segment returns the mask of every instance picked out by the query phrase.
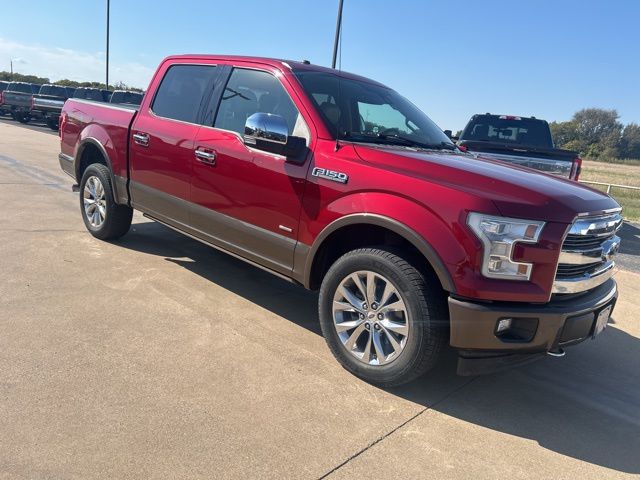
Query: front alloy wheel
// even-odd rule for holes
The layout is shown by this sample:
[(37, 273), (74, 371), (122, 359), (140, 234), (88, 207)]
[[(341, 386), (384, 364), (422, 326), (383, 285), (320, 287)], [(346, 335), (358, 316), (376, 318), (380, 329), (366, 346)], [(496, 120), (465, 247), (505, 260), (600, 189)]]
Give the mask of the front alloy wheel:
[(446, 342), (446, 327), (448, 323), (446, 297), (435, 274), (427, 269), (418, 269), (404, 257), (405, 252), (388, 247), (375, 248), (360, 248), (344, 254), (333, 263), (324, 276), (320, 289), (319, 302), (319, 314), (322, 331), (329, 347), (336, 358), (348, 371), (369, 382), (386, 387), (398, 385), (412, 380), (434, 366), (441, 348)]
[(333, 301), (333, 321), (339, 338), (346, 350), (358, 360), (369, 365), (383, 365), (394, 361), (404, 349), (410, 333), (410, 327), (405, 303), (396, 286), (388, 279), (382, 275), (371, 271), (357, 271), (343, 279), (336, 290)]

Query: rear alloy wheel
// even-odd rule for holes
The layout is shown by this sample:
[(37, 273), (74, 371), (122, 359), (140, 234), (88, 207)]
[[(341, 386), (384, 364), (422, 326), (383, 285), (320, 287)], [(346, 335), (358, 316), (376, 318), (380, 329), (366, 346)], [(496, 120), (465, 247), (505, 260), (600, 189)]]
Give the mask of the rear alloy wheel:
[(80, 205), (85, 226), (94, 237), (104, 240), (110, 240), (118, 238), (127, 233), (131, 224), (133, 211), (131, 207), (115, 203), (113, 195), (110, 172), (106, 166), (101, 164), (92, 164), (85, 170), (80, 183)]
[(347, 370), (366, 381), (385, 387), (396, 386), (410, 381), (424, 373), (435, 365), (441, 347), (445, 344), (448, 315), (445, 295), (438, 280), (433, 273), (420, 271), (405, 259), (401, 251), (396, 252), (383, 248), (363, 248), (346, 253), (330, 267), (322, 282), (319, 298), (319, 314), (322, 331), (329, 347), (336, 358)]
[(105, 190), (99, 178), (95, 176), (90, 176), (86, 182), (83, 191), (83, 201), (85, 217), (92, 227), (99, 228), (105, 220), (107, 212), (106, 207)]

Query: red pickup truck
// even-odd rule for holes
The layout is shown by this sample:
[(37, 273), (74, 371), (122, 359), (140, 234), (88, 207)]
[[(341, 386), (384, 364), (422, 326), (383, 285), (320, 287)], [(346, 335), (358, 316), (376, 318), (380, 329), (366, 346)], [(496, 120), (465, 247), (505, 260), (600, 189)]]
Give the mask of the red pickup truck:
[(61, 168), (77, 181), (83, 220), (93, 236), (107, 241), (128, 232), (134, 209), (174, 229), (309, 289), (319, 290), (319, 314), (322, 331), (333, 354), (346, 369), (366, 380), (386, 387), (407, 382), (434, 366), (440, 349), (448, 343), (459, 352), (458, 372), (474, 374), (548, 355), (563, 355), (565, 347), (596, 336), (606, 325), (617, 298), (613, 257), (620, 243), (616, 233), (622, 222), (619, 205), (605, 194), (570, 181), (498, 161), (480, 160), (460, 151), (425, 114), (393, 90), (362, 77), (300, 62), (236, 56), (191, 55), (168, 57), (160, 64), (139, 108), (72, 99), (66, 102), (61, 117)]

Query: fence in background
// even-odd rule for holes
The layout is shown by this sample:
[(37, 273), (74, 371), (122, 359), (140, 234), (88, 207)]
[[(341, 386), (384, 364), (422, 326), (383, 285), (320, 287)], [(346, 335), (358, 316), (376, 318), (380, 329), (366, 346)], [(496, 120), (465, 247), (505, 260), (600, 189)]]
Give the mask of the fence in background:
[(609, 195), (612, 187), (619, 188), (627, 189), (631, 190), (640, 191), (640, 187), (631, 186), (615, 184), (603, 182), (588, 181), (584, 180), (579, 180), (579, 182), (587, 184), (603, 186), (607, 186), (606, 193)]

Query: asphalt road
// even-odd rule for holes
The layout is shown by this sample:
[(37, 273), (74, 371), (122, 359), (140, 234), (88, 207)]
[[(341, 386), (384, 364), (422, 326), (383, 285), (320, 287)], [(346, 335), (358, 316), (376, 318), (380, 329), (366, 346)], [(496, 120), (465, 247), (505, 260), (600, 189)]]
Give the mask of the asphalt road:
[[(84, 229), (71, 180), (58, 170), (58, 138), (47, 130), (0, 120), (0, 479), (183, 478), (419, 478), (449, 479), (538, 478), (571, 479), (638, 478), (640, 467), (640, 275), (623, 269), (618, 275), (621, 293), (612, 324), (596, 339), (570, 349), (565, 358), (549, 359), (503, 373), (473, 378), (455, 377), (455, 355), (447, 351), (436, 371), (404, 388), (381, 390), (356, 379), (339, 367), (325, 346), (316, 321), (316, 296), (136, 215), (131, 233), (116, 243), (95, 241)], [(638, 265), (638, 229), (627, 231), (636, 247), (623, 247), (624, 265)]]

